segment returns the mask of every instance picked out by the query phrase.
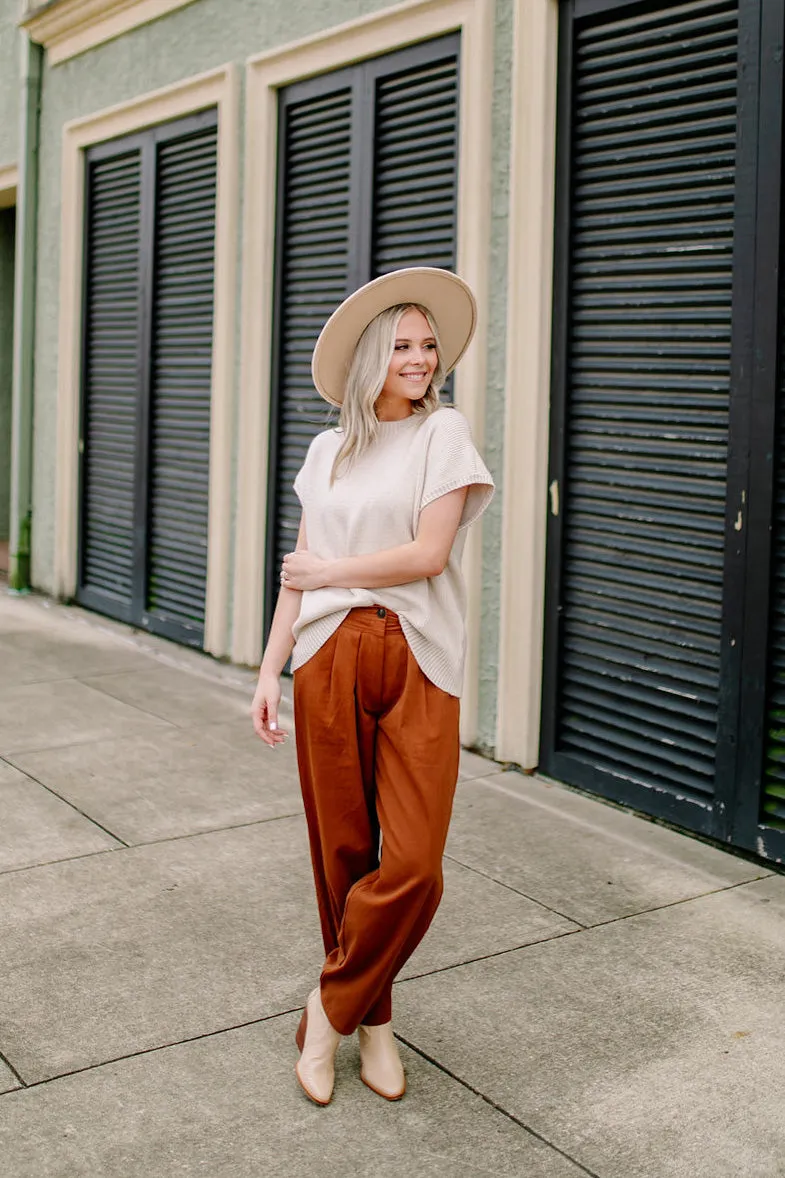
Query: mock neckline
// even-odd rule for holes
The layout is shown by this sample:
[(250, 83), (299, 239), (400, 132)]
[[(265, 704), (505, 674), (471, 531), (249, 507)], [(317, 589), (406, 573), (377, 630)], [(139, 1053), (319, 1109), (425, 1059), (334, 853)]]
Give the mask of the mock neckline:
[(411, 426), (413, 422), (418, 422), (423, 420), (423, 415), (419, 413), (412, 413), (406, 417), (397, 420), (387, 421), (378, 421), (378, 426), (380, 434), (396, 432), (401, 429)]

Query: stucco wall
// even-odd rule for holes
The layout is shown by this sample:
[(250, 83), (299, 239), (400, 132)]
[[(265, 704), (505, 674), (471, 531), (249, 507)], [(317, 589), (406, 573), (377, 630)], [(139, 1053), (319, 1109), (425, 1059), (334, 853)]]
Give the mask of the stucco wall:
[[(60, 160), (63, 123), (232, 61), (243, 64), (249, 56), (389, 6), (369, 0), (294, 0), (284, 4), (259, 4), (257, 0), (200, 0), (180, 11), (52, 68), (45, 66), (42, 97), (41, 164), (35, 401), (34, 521), (32, 544), (32, 577), (37, 587), (51, 590), (53, 579), (55, 440), (60, 214)], [(507, 234), (507, 186), (512, 0), (498, 0), (495, 44), (497, 65), (493, 97), (493, 216), (491, 294), (487, 403), (488, 407), (485, 448), (494, 475), (500, 482), (502, 469), (505, 290)], [(501, 499), (498, 495), (484, 523), (484, 564), (485, 600), (483, 604), (481, 722), (482, 743), (490, 748), (494, 731), (498, 625), (498, 582)], [(236, 353), (239, 357), (239, 315)]]
[(484, 455), (496, 483), (497, 492), (483, 519), (483, 582), (478, 727), (478, 747), (489, 753), (493, 752), (495, 740), (497, 681), (499, 658), (500, 586), (502, 511), (502, 487), (505, 431), (504, 412), (505, 372), (510, 125), (511, 121), (510, 98), (512, 81), (513, 0), (496, 0), (495, 59), (492, 116), (492, 192), (489, 300), (489, 317)]
[(19, 0), (0, 0), (0, 167), (18, 163), (19, 84), (20, 36), (17, 26), (20, 5)]
[(9, 539), (9, 517), (11, 436), (11, 395), (13, 328), (14, 260), (14, 209), (0, 210), (0, 540)]

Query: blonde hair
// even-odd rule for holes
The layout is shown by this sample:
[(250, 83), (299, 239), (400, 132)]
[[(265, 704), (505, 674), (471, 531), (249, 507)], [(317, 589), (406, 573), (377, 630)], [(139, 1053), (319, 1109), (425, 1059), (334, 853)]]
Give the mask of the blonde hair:
[(425, 416), (435, 411), (440, 405), (439, 392), (446, 378), (442, 357), (441, 346), (435, 322), (427, 309), (419, 304), (409, 303), (390, 307), (379, 313), (367, 326), (357, 342), (348, 373), (344, 398), (340, 413), (340, 428), (343, 434), (343, 441), (335, 458), (331, 475), (331, 485), (339, 475), (340, 467), (345, 464), (347, 470), (367, 450), (378, 434), (379, 423), (375, 410), (376, 403), (383, 389), (394, 350), (398, 327), (401, 319), (408, 311), (417, 310), (424, 315), (436, 344), (437, 362), (430, 384), (423, 396), (413, 403), (413, 412)]

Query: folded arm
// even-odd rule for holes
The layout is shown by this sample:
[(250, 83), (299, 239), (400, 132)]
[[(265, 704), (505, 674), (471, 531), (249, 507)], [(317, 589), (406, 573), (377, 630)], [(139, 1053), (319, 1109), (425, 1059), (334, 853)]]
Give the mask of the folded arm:
[(289, 587), (300, 590), (312, 590), (329, 586), (333, 587), (374, 589), (405, 584), (441, 574), (446, 566), (460, 522), (469, 488), (463, 487), (443, 495), (422, 510), (415, 539), (405, 544), (364, 555), (324, 560), (311, 553), (298, 551), (287, 555), (283, 563)]

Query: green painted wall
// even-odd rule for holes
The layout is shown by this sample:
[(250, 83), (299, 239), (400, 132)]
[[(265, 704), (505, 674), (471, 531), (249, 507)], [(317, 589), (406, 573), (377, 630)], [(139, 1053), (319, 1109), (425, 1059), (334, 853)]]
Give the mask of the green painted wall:
[(18, 163), (19, 86), (20, 36), (17, 27), (19, 0), (0, 0), (0, 167)]
[(13, 209), (0, 210), (0, 540), (8, 540), (9, 534), (11, 436), (11, 408), (13, 345), (14, 248), (14, 232), (15, 214)]
[(505, 428), (504, 416), (506, 323), (510, 129), (511, 125), (510, 98), (512, 83), (513, 0), (496, 0), (495, 63), (492, 108), (492, 189), (488, 340), (484, 456), (496, 483), (497, 491), (483, 519), (483, 588), (480, 661), (478, 747), (488, 753), (494, 752), (497, 703), (497, 682), (499, 649), (502, 492)]
[[(53, 569), (55, 453), (60, 230), (60, 161), (63, 123), (232, 61), (243, 65), (249, 56), (390, 6), (386, 0), (292, 0), (284, 4), (260, 4), (258, 0), (199, 0), (186, 8), (44, 72), (42, 100), (40, 193), (36, 323), (34, 510), (32, 576), (35, 586), (51, 590)], [(485, 449), (490, 467), (499, 482), (502, 470), (504, 350), (506, 305), (507, 193), (511, 35), (513, 0), (497, 0), (496, 31), (496, 74), (493, 91), (493, 203), (491, 309), (488, 337), (487, 419)], [(487, 748), (492, 745), (495, 720), (499, 598), (499, 540), (502, 497), (498, 494), (484, 521), (484, 590), (482, 642), (481, 743)], [(239, 361), (239, 314), (236, 352)]]

